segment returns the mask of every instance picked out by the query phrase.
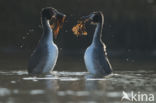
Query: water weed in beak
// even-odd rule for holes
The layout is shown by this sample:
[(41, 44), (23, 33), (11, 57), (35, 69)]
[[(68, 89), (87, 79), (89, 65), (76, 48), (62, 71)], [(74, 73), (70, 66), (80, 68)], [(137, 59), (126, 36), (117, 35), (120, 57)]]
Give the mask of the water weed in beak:
[(86, 37), (87, 34), (85, 25), (85, 21), (78, 21), (78, 24), (73, 27), (72, 30), (75, 36), (76, 34), (76, 36), (85, 35)]

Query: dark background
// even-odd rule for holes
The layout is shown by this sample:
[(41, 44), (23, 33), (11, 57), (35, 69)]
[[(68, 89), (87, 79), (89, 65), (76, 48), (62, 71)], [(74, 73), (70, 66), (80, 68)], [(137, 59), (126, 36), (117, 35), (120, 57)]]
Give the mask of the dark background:
[(105, 16), (105, 22), (103, 32), (103, 36), (102, 38), (106, 45), (108, 50), (135, 50), (143, 52), (146, 51), (152, 51), (156, 50), (156, 1), (154, 0), (0, 0), (0, 50), (4, 52), (12, 52), (22, 50), (26, 50), (31, 51), (36, 46), (38, 41), (40, 38), (42, 33), (42, 29), (40, 23), (40, 10), (44, 7), (50, 6), (55, 8), (64, 13), (68, 16), (65, 23), (63, 28), (60, 32), (58, 37), (55, 41), (58, 46), (64, 50), (72, 50), (72, 49), (76, 50), (85, 49), (91, 42), (95, 26), (87, 26), (88, 36), (84, 36), (78, 37), (74, 36), (71, 30), (74, 25), (75, 25), (78, 18), (84, 15), (88, 15), (91, 12), (99, 10), (103, 12)]

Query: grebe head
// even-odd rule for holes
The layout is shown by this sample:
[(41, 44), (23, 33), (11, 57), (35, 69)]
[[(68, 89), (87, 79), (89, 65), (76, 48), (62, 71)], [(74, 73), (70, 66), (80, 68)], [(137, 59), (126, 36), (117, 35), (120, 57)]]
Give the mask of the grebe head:
[(60, 12), (54, 8), (50, 7), (45, 7), (47, 8), (43, 8), (41, 12), (41, 14), (42, 18), (46, 18), (48, 20), (52, 20), (53, 22), (51, 26), (52, 30), (53, 28), (54, 35), (56, 38), (59, 32), (60, 28), (62, 28), (64, 21), (66, 17), (66, 15)]
[(56, 14), (55, 13), (55, 9), (50, 7), (46, 7), (48, 8), (43, 8), (41, 12), (41, 14), (42, 18), (46, 18), (47, 20), (51, 20), (53, 16), (53, 19)]
[(96, 11), (98, 12), (93, 12), (89, 15), (87, 16), (83, 16), (82, 19), (85, 19), (83, 20), (87, 21), (91, 22), (91, 24), (103, 23), (104, 21), (104, 16), (102, 12), (100, 11)]

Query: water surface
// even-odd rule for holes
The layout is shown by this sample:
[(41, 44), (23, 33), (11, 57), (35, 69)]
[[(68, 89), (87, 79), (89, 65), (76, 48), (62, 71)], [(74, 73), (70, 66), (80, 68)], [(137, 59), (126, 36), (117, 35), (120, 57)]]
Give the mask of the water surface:
[[(93, 78), (95, 77), (90, 78), (87, 73), (83, 63), (82, 59), (63, 58), (59, 60), (56, 67), (54, 72), (50, 75), (31, 76), (27, 74), (26, 67), (26, 59), (14, 58), (5, 58), (0, 61), (1, 68), (0, 71), (0, 103), (121, 103), (122, 92), (124, 91), (128, 92), (135, 91), (133, 92), (151, 93), (156, 94), (156, 73), (155, 69), (156, 65), (153, 59), (144, 59), (140, 60), (132, 58), (123, 58), (117, 59), (119, 58), (110, 59), (114, 69), (114, 74), (108, 77), (102, 78)], [(142, 103), (141, 101), (136, 103)]]

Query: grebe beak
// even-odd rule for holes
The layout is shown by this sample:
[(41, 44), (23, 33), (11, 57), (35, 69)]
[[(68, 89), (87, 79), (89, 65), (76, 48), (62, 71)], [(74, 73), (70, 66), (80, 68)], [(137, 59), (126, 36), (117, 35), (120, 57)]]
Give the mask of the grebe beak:
[(82, 16), (81, 19), (86, 22), (92, 21), (95, 15), (95, 13), (93, 13), (87, 16)]

